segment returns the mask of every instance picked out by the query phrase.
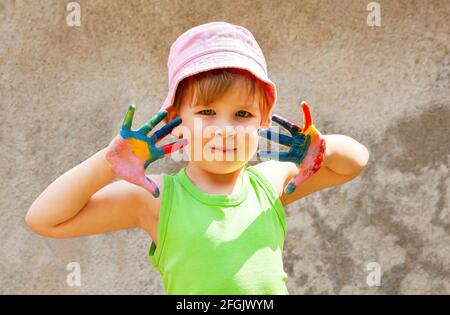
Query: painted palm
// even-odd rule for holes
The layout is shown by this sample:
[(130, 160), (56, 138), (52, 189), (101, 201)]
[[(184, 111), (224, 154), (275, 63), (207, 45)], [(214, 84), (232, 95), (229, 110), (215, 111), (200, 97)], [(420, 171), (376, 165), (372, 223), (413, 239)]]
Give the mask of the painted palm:
[(271, 140), (273, 140), (283, 145), (290, 147), (290, 150), (286, 152), (262, 151), (257, 151), (257, 156), (264, 157), (281, 161), (287, 161), (295, 163), (299, 166), (299, 172), (289, 183), (284, 190), (286, 194), (291, 194), (304, 181), (320, 169), (324, 158), (326, 144), (324, 139), (320, 132), (314, 126), (309, 105), (305, 102), (301, 102), (302, 111), (303, 111), (304, 124), (303, 128), (278, 115), (272, 115), (272, 120), (288, 130), (292, 136), (281, 134), (265, 129), (260, 129), (259, 134)]
[(145, 175), (145, 170), (150, 163), (162, 158), (166, 155), (176, 151), (187, 145), (187, 139), (176, 141), (157, 148), (156, 143), (163, 139), (167, 135), (182, 121), (180, 117), (176, 117), (150, 136), (146, 136), (153, 128), (167, 116), (168, 112), (164, 110), (157, 113), (149, 120), (137, 131), (131, 129), (133, 119), (136, 107), (131, 103), (124, 118), (120, 132), (110, 143), (105, 156), (111, 167), (115, 175), (119, 177), (144, 188), (156, 198), (160, 195), (159, 189), (155, 183)]

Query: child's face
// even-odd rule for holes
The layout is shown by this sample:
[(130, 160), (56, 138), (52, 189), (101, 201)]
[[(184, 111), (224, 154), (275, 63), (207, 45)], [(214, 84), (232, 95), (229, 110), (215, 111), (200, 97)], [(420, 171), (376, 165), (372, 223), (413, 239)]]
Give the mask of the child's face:
[[(256, 95), (252, 103), (247, 103), (248, 91), (240, 85), (236, 83), (222, 98), (206, 106), (182, 104), (178, 114), (182, 119), (182, 124), (177, 127), (189, 142), (185, 149), (189, 156), (189, 161), (210, 172), (223, 174), (232, 172), (244, 166), (256, 152), (258, 144), (258, 128), (260, 128), (261, 116), (259, 104), (259, 96)], [(249, 102), (253, 100), (250, 96)]]

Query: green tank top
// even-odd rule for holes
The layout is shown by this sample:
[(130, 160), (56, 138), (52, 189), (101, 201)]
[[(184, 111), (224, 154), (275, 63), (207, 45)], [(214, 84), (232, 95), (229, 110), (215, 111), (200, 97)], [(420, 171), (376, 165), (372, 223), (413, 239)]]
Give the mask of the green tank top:
[(239, 188), (234, 194), (210, 194), (202, 191), (188, 178), (184, 167), (176, 174), (163, 174), (163, 187), (158, 226), (158, 247), (152, 240), (147, 258), (161, 275), (166, 294), (289, 294), (286, 285), (287, 275), (283, 269), (283, 247), (286, 234), (286, 220), (283, 206), (273, 187), (263, 173), (255, 167), (246, 165)]

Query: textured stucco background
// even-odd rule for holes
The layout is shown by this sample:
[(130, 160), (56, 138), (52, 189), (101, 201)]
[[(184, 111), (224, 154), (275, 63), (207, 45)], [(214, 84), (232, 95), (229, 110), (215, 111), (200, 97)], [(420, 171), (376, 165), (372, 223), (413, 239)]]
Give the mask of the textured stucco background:
[[(449, 176), (450, 118), (449, 1), (381, 1), (381, 27), (369, 27), (366, 22), (368, 1), (151, 1), (81, 0), (81, 27), (66, 26), (66, 1), (24, 1), (0, 0), (0, 99), (2, 123), (0, 129), (1, 150), (0, 235), (0, 293), (26, 294), (35, 293), (97, 294), (112, 293), (163, 294), (161, 278), (146, 257), (150, 240), (145, 232), (135, 229), (75, 239), (50, 239), (34, 234), (25, 226), (24, 217), (33, 200), (56, 178), (107, 145), (117, 131), (128, 103), (137, 104), (134, 126), (139, 126), (158, 110), (167, 92), (167, 60), (170, 44), (183, 32), (192, 26), (215, 20), (222, 20), (245, 26), (254, 34), (265, 54), (270, 76), (277, 85), (279, 96), (275, 112), (300, 123), (302, 119), (297, 100), (302, 97), (311, 103), (316, 126), (323, 132), (349, 135), (364, 144), (372, 155), (363, 174), (352, 182), (316, 193), (286, 207), (288, 230), (284, 254), (290, 294), (355, 294), (450, 293), (450, 243)], [(67, 263), (80, 262), (82, 279), (80, 288), (66, 285)], [(381, 286), (369, 287), (366, 282), (368, 262), (378, 262), (382, 270)], [(183, 166), (169, 159), (156, 161), (153, 170), (172, 173)]]

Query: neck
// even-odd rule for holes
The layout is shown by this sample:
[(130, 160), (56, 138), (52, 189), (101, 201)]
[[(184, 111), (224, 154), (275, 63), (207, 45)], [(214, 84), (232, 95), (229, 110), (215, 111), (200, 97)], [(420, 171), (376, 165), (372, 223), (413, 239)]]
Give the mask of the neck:
[(232, 194), (236, 192), (241, 189), (240, 184), (242, 174), (245, 168), (245, 165), (233, 172), (225, 174), (219, 174), (210, 172), (203, 169), (192, 163), (190, 161), (186, 167), (186, 174), (197, 187), (201, 190), (207, 193), (214, 194)]

